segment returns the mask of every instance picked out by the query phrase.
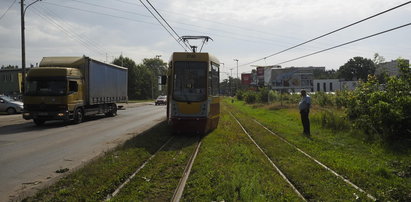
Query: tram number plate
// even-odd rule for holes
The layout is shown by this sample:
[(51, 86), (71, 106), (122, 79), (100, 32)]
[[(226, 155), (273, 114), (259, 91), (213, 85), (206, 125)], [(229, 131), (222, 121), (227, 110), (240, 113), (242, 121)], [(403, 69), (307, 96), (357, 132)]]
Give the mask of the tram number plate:
[(187, 58), (196, 58), (196, 55), (194, 54), (187, 54)]

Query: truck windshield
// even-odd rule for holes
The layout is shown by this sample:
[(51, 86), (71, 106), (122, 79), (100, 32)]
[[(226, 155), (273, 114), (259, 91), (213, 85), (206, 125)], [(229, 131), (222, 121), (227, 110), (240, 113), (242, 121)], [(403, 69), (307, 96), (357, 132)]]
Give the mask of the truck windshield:
[(201, 101), (206, 99), (206, 86), (207, 62), (175, 62), (174, 67), (174, 85), (173, 98), (178, 101)]
[(27, 95), (36, 96), (55, 96), (66, 95), (67, 93), (67, 83), (68, 82), (59, 80), (60, 81), (54, 80), (28, 80), (26, 84), (26, 90), (25, 94)]

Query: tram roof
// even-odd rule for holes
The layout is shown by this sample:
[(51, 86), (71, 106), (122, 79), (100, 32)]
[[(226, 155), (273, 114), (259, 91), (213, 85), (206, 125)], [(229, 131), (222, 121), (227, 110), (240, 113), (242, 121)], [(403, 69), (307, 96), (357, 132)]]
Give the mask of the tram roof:
[(173, 52), (172, 57), (171, 55), (170, 61), (208, 61), (212, 61), (215, 63), (220, 64), (219, 60), (213, 55), (209, 53), (205, 52), (198, 53), (186, 52)]

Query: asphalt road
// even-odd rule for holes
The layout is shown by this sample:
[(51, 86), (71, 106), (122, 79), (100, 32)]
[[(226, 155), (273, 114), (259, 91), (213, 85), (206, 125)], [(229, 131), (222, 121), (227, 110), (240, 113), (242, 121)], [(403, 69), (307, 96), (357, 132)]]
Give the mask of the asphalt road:
[(23, 197), (31, 194), (40, 188), (50, 184), (63, 175), (55, 172), (58, 170), (68, 168), (70, 171), (80, 166), (130, 138), (137, 133), (141, 133), (156, 124), (165, 120), (165, 112), (166, 108), (163, 106), (156, 106), (152, 103), (144, 103), (142, 104), (126, 105), (126, 110), (118, 110), (118, 116), (109, 118), (103, 117), (94, 118), (77, 125), (72, 125), (61, 122), (48, 122), (43, 126), (39, 127), (35, 126), (33, 122), (22, 119), (21, 115), (0, 115), (0, 201), (19, 200)]

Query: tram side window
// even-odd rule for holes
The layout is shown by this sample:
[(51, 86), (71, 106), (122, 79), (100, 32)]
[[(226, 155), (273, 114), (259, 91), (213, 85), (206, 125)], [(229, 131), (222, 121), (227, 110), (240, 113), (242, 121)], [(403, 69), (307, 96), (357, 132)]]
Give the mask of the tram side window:
[(211, 72), (210, 70), (209, 74), (211, 78), (211, 92), (210, 92), (212, 96), (218, 96), (219, 92), (219, 65), (215, 63), (211, 62)]

